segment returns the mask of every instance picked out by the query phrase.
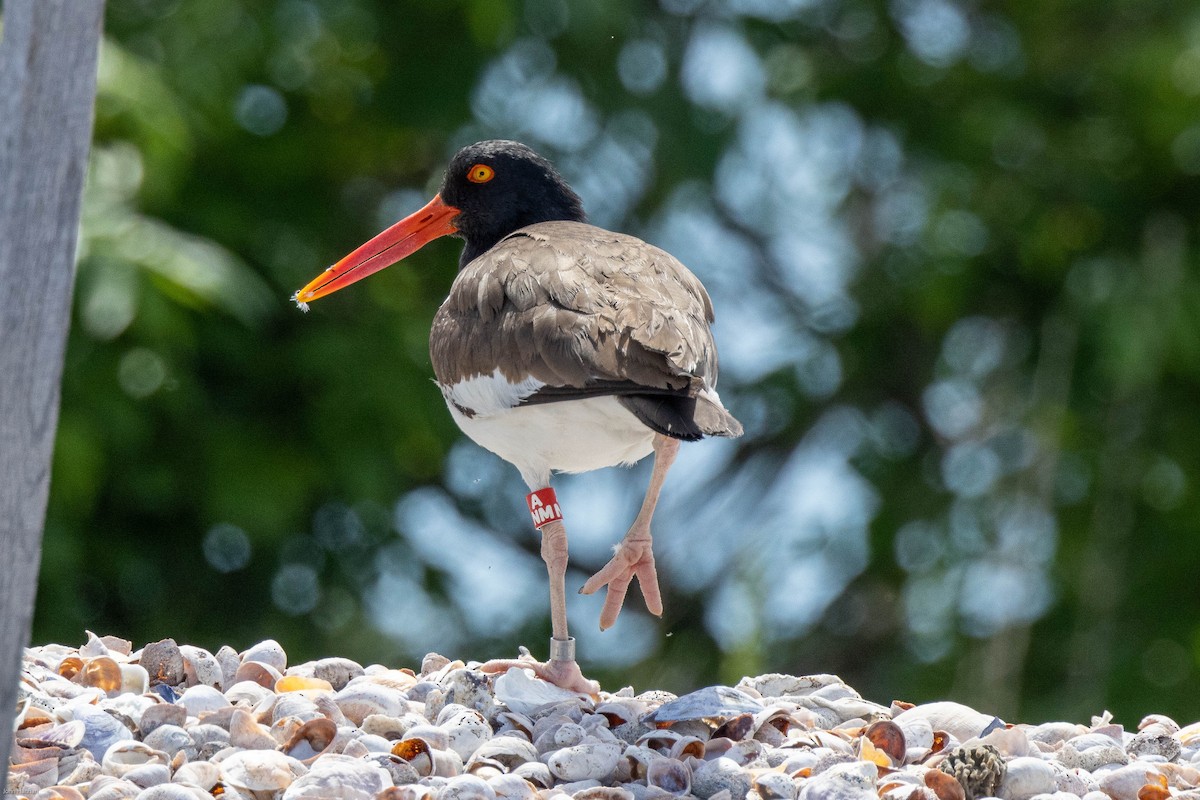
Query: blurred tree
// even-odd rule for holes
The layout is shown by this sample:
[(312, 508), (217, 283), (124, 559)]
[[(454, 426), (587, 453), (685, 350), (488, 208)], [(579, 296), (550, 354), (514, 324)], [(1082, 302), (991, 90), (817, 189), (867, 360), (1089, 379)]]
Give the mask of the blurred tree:
[[(552, 158), (581, 193), (595, 223), (644, 236), (676, 254), (706, 281), (717, 306), (723, 396), (748, 427), (743, 440), (684, 448), (656, 521), (668, 597), (662, 623), (631, 612), (607, 639), (583, 629), (580, 652), (602, 679), (681, 690), (758, 671), (836, 671), (873, 699), (951, 697), (1011, 716), (1083, 718), (1108, 706), (1128, 724), (1149, 710), (1195, 719), (1200, 702), (1189, 688), (1200, 654), (1200, 598), (1192, 591), (1200, 467), (1200, 294), (1196, 271), (1200, 154), (1200, 16), (1185, 4), (1131, 1), (996, 4), (935, 0), (759, 0), (366, 2), (113, 0), (102, 61), (97, 129), (35, 639), (76, 641), (84, 625), (144, 640), (170, 635), (214, 647), (276, 636), (296, 659), (328, 652), (411, 664), (429, 647), (472, 659), (494, 656), (547, 637), (535, 536), (522, 519), (516, 474), (460, 438), (429, 379), (428, 322), (452, 279), (457, 246), (444, 242), (301, 315), (285, 299), (312, 274), (427, 198), (457, 145), (495, 135), (522, 139)], [(635, 511), (644, 478), (611, 472), (561, 480), (579, 573), (601, 564)], [(594, 627), (596, 610), (580, 598), (574, 630)]]

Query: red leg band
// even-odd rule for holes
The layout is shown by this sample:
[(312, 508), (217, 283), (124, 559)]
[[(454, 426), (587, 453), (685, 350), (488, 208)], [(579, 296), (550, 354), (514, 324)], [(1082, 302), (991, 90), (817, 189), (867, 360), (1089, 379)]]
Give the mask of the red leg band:
[(563, 518), (554, 489), (547, 487), (528, 494), (526, 498), (534, 526), (539, 529), (550, 522), (561, 521)]

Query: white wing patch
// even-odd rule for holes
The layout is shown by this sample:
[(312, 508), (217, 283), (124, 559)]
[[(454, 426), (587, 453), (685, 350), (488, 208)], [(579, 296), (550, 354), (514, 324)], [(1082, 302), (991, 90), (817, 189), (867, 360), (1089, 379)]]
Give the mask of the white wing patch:
[(547, 384), (532, 377), (513, 383), (503, 376), (498, 367), (491, 375), (476, 375), (449, 386), (438, 384), (447, 403), (480, 416), (488, 416), (515, 407), (524, 399)]

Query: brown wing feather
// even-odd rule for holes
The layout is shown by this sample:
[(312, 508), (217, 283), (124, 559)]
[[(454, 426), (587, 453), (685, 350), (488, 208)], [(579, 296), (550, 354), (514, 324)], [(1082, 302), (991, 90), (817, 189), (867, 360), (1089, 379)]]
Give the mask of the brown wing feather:
[(638, 239), (575, 222), (536, 223), (511, 235), (460, 271), (449, 296), (435, 317), (431, 338), (431, 356), (438, 381), (447, 385), (475, 375), (491, 375), (497, 368), (513, 382), (532, 376), (552, 386), (585, 388), (598, 382), (631, 383), (653, 389), (683, 390), (691, 394), (716, 383), (717, 355), (709, 327), (713, 319), (712, 304), (700, 281), (673, 256)]

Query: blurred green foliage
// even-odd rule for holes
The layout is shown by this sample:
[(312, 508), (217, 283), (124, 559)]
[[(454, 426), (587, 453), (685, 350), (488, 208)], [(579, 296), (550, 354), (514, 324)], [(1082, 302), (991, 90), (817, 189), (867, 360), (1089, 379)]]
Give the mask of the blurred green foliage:
[[(446, 484), (464, 520), (535, 557), (538, 542), (517, 514), (517, 482), (474, 497), (456, 488), (445, 467), (460, 437), (430, 380), (427, 327), (453, 276), (459, 245), (447, 239), (301, 315), (286, 299), (316, 272), (431, 195), (454, 147), (484, 136), (520, 137), (552, 157), (583, 192), (598, 222), (672, 246), (690, 229), (695, 255), (676, 250), (715, 291), (724, 359), (723, 394), (749, 432), (696, 490), (726, 501), (721, 514), (681, 504), (660, 513), (660, 545), (687, 553), (689, 531), (710, 527), (734, 545), (757, 532), (794, 534), (778, 498), (812, 485), (795, 453), (841, 452), (841, 515), (808, 543), (836, 567), (796, 578), (788, 596), (827, 592), (797, 624), (736, 621), (748, 597), (772, 597), (752, 553), (733, 559), (708, 586), (667, 585), (667, 612), (638, 663), (591, 670), (607, 684), (685, 690), (752, 671), (837, 672), (873, 700), (949, 697), (1025, 720), (1115, 711), (1128, 726), (1150, 711), (1200, 718), (1195, 683), (1200, 662), (1200, 413), (1200, 11), (1164, 0), (1077, 0), (1008, 4), (943, 0), (693, 0), (574, 2), (563, 0), (109, 0), (100, 75), (97, 120), (33, 640), (79, 642), (84, 627), (144, 642), (167, 636), (213, 648), (278, 638), (295, 661), (328, 653), (413, 666), (422, 653), (380, 620), (425, 612), (416, 594), (454, 608), (457, 585), (414, 542), (394, 506), (411, 492)], [(541, 606), (511, 631), (450, 638), (462, 658), (510, 656), (520, 642), (539, 650), (550, 630)], [(413, 580), (382, 604), (365, 599), (391, 560), (401, 559)], [(838, 551), (840, 519), (861, 520), (862, 552)], [(616, 514), (604, 523), (616, 542), (628, 518)], [(637, 504), (638, 472), (621, 489)], [(794, 148), (778, 130), (808, 132)], [(691, 498), (681, 477), (665, 491)]]

